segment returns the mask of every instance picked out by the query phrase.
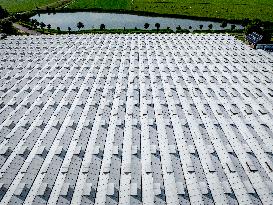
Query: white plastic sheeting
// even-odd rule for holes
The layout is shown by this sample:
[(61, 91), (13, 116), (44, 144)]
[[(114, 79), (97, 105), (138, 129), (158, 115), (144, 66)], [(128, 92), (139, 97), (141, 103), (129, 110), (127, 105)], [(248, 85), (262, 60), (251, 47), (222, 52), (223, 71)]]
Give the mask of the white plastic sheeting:
[(253, 50), (231, 36), (214, 34), (207, 35), (197, 34), (132, 34), (128, 35), (89, 35), (23, 36), (13, 37), (0, 41), (0, 66), (1, 70), (0, 89), (0, 198), (1, 204), (144, 204), (271, 204), (273, 200), (273, 132), (273, 83), (273, 57), (266, 52)]

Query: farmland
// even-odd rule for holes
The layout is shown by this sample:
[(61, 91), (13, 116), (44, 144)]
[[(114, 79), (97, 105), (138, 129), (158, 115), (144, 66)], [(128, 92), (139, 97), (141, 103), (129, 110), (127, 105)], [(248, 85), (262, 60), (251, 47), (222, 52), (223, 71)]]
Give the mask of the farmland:
[(273, 0), (205, 0), (109, 0), (105, 1), (99, 0), (74, 0), (67, 8), (74, 9), (94, 9), (119, 10), (117, 9), (132, 11), (150, 12), (160, 14), (174, 14), (179, 15), (200, 17), (217, 18), (232, 20), (237, 19), (242, 19), (247, 18), (254, 19), (258, 18), (264, 21), (273, 21)]
[[(254, 19), (259, 19), (263, 21), (269, 21), (273, 22), (273, 0), (200, 0), (34, 0), (0, 0), (0, 4), (10, 12), (14, 13), (15, 12), (29, 11), (38, 7), (46, 9), (47, 6), (52, 7), (63, 7), (67, 10), (77, 11), (80, 10), (112, 10), (126, 12), (151, 13), (169, 15), (178, 15), (188, 17), (202, 17), (222, 19), (233, 20), (240, 20), (245, 18)], [(65, 3), (69, 3), (65, 7)]]
[(36, 9), (36, 7), (42, 8), (46, 8), (47, 6), (52, 7), (57, 7), (61, 5), (66, 2), (68, 2), (71, 0), (0, 0), (0, 5), (5, 8), (10, 12), (12, 13), (19, 12), (30, 11), (34, 9)]

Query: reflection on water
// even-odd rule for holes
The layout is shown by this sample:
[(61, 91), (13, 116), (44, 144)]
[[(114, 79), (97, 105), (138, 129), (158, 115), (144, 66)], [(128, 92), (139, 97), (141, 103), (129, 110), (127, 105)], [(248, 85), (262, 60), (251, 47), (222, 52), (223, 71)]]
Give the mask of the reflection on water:
[[(200, 30), (200, 25), (203, 25), (203, 30), (208, 29), (208, 25), (211, 24), (213, 25), (212, 29), (219, 30), (223, 28), (220, 27), (221, 23), (206, 21), (195, 20), (174, 18), (162, 17), (154, 17), (142, 16), (127, 14), (106, 13), (90, 12), (77, 12), (73, 13), (67, 13), (45, 14), (35, 15), (32, 19), (35, 19), (46, 24), (51, 24), (52, 28), (60, 27), (62, 31), (63, 30), (67, 30), (69, 26), (73, 30), (78, 30), (77, 26), (76, 26), (79, 21), (83, 22), (85, 29), (99, 28), (101, 24), (105, 24), (107, 29), (123, 29), (124, 27), (127, 29), (134, 29), (135, 27), (139, 29), (144, 29), (144, 24), (149, 23), (150, 25), (148, 29), (155, 29), (155, 23), (159, 23), (161, 29), (165, 29), (169, 27), (174, 30), (180, 25), (182, 29), (189, 29), (190, 26), (194, 30)], [(243, 27), (239, 25), (236, 25), (236, 30)], [(226, 28), (230, 28), (231, 24), (228, 24)]]

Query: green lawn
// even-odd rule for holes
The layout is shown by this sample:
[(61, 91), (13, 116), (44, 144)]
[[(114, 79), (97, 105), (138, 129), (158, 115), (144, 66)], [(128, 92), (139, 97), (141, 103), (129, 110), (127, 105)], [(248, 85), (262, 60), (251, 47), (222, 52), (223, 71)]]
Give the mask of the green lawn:
[(64, 0), (0, 0), (0, 5), (8, 10), (9, 12), (13, 13), (17, 12), (30, 11), (34, 9), (36, 9), (36, 7), (44, 7), (48, 6), (53, 7), (58, 6), (64, 2), (66, 1)]
[(113, 9), (119, 9), (137, 11), (141, 11), (152, 12), (160, 14), (175, 14), (191, 16), (203, 17), (222, 18), (231, 20), (236, 19), (241, 19), (248, 18), (253, 19), (257, 18), (265, 21), (269, 21), (273, 22), (273, 0), (74, 0), (67, 8), (74, 9), (87, 9), (98, 8), (110, 10)]

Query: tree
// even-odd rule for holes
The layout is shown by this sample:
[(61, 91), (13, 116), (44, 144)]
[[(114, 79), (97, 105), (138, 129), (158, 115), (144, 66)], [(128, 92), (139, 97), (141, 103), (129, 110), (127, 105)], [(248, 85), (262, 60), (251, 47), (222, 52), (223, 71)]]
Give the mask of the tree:
[(51, 24), (48, 24), (47, 27), (48, 30), (52, 29), (51, 28)]
[(199, 25), (199, 27), (202, 31), (203, 28), (203, 25)]
[(192, 28), (192, 26), (189, 26), (190, 31)]
[(38, 22), (39, 21), (35, 19), (35, 28), (36, 28), (41, 24)]
[(2, 19), (8, 17), (9, 14), (7, 10), (3, 8), (2, 7), (0, 4), (0, 19)]
[(52, 9), (52, 13), (55, 14), (56, 14), (56, 11), (54, 7)]
[(40, 15), (40, 8), (36, 6), (36, 11), (38, 15), (39, 17)]
[(84, 24), (82, 22), (78, 22), (77, 25), (78, 29), (81, 30), (79, 29), (84, 28)]
[(29, 22), (29, 16), (27, 14), (21, 13), (23, 14), (17, 13), (12, 17), (14, 17), (14, 21), (22, 21), (20, 20), (27, 22)]
[(232, 26), (231, 24), (231, 30), (234, 30), (236, 27), (237, 26), (233, 24)]
[(68, 27), (68, 31), (70, 34), (71, 30), (71, 27)]
[(58, 34), (61, 30), (60, 27), (57, 27)]
[(42, 22), (41, 21), (40, 26), (43, 31), (46, 26), (46, 24)]
[(227, 22), (225, 21), (223, 21), (220, 26), (220, 27), (224, 28), (227, 27)]
[(1, 29), (3, 33), (10, 34), (16, 34), (17, 32), (17, 31), (13, 26), (12, 22), (8, 20), (3, 20), (2, 22), (1, 20), (0, 29)]
[(159, 23), (155, 23), (155, 27), (157, 28), (157, 32), (159, 32), (160, 26), (160, 24)]
[(249, 23), (247, 26), (245, 26), (244, 30), (246, 31), (244, 31), (246, 35), (251, 34), (249, 33), (255, 32), (262, 35), (264, 29), (262, 28), (259, 20), (254, 20), (250, 22)]
[(180, 25), (176, 27), (177, 32), (178, 31), (181, 31), (182, 29)]
[(100, 30), (105, 30), (106, 27), (105, 24), (101, 24), (100, 26)]
[(46, 10), (46, 11), (49, 15), (50, 13), (50, 9), (47, 5)]
[(33, 28), (34, 28), (38, 27), (36, 26), (37, 24), (37, 20), (35, 19), (31, 19), (30, 22)]
[(144, 26), (145, 29), (148, 29), (150, 25), (149, 23), (145, 23)]
[(212, 24), (209, 24), (208, 27), (210, 30), (214, 27), (213, 26)]

